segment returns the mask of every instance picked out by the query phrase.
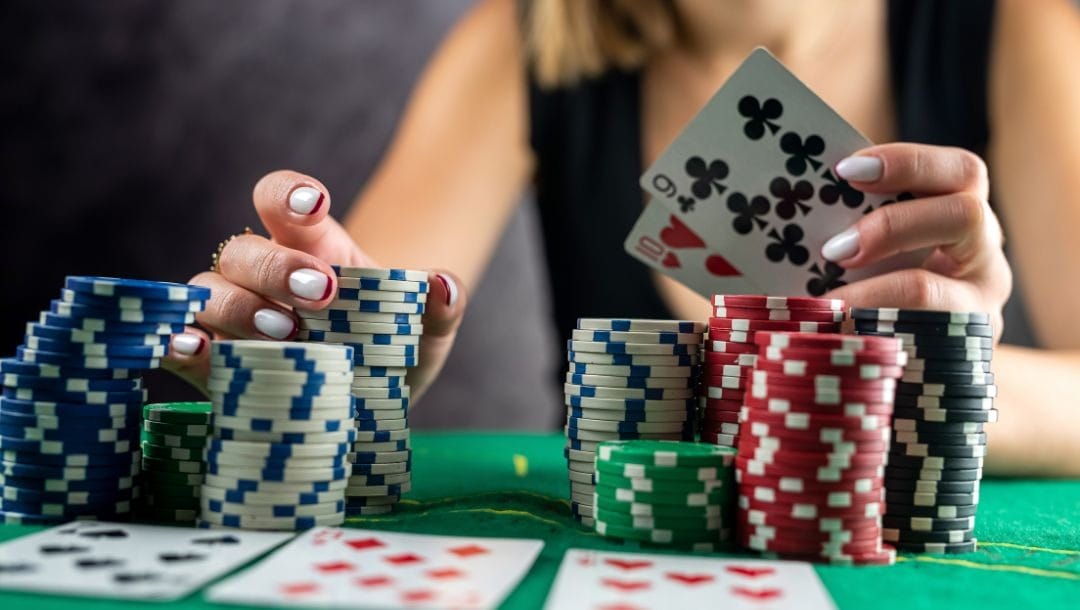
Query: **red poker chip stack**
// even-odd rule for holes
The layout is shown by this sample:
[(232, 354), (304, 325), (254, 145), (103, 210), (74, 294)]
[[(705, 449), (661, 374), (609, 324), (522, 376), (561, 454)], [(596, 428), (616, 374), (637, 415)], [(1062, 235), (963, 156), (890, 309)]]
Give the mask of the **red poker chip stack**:
[(906, 360), (899, 341), (884, 337), (859, 337), (846, 335), (758, 331), (753, 339), (760, 349), (739, 416), (740, 434), (735, 474), (738, 485), (737, 542), (748, 549), (773, 553), (786, 558), (843, 564), (878, 565), (894, 563), (896, 551), (882, 542), (882, 516), (885, 502), (884, 469), (887, 463), (894, 392)]
[(702, 441), (733, 447), (737, 447), (740, 431), (739, 412), (751, 381), (750, 374), (758, 358), (758, 347), (754, 340), (756, 334), (761, 331), (820, 332), (839, 332), (846, 313), (843, 300), (806, 297), (772, 297), (760, 295), (728, 295), (718, 294), (713, 297), (713, 316), (709, 320), (709, 335), (704, 345), (699, 397)]

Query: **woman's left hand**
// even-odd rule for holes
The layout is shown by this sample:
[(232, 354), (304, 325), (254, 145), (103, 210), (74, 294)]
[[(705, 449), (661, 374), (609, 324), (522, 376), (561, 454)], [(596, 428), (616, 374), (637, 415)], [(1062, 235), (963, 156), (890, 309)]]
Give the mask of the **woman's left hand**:
[(1002, 249), (1003, 237), (1000, 223), (988, 204), (989, 186), (986, 164), (976, 155), (964, 149), (895, 142), (867, 148), (839, 162), (834, 171), (854, 187), (869, 194), (914, 193), (915, 198), (880, 207), (828, 241), (822, 248), (822, 256), (847, 268), (863, 267), (903, 252), (932, 249), (922, 267), (893, 272), (855, 282), (832, 291), (825, 296), (844, 299), (849, 306), (989, 312), (997, 341), (1002, 331), (1002, 309), (1012, 290), (1012, 273)]

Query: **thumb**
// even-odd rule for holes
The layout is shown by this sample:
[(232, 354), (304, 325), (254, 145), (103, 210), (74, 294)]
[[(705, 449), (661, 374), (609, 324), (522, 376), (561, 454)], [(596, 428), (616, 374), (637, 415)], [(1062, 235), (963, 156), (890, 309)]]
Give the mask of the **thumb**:
[(353, 266), (376, 266), (357, 246), (341, 225), (329, 215), (330, 197), (328, 190), (321, 182), (309, 176), (288, 170), (280, 170), (268, 174), (258, 181), (253, 190), (253, 201), (260, 219), (274, 241), (284, 246), (310, 254), (328, 262)]
[(444, 270), (431, 270), (428, 277), (429, 291), (427, 306), (423, 317), (424, 331), (420, 341), (420, 365), (409, 372), (409, 383), (413, 390), (413, 397), (419, 398), (441, 370), (452, 348), (467, 305), (467, 298), (461, 281), (453, 274)]

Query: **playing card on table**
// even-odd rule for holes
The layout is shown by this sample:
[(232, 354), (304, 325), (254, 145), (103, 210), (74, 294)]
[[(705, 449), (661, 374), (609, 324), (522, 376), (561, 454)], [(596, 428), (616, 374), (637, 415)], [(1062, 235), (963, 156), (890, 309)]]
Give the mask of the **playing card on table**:
[[(855, 190), (831, 170), (837, 162), (871, 143), (762, 48), (749, 56), (641, 178), (641, 186), (676, 217), (699, 234), (709, 248), (728, 262), (729, 266), (769, 294), (818, 295), (843, 284), (899, 268), (919, 265), (926, 253), (902, 255), (870, 267), (848, 270), (824, 260), (819, 253), (825, 242), (877, 207), (894, 202), (898, 197), (872, 195)], [(720, 290), (698, 290), (707, 296)]]
[(634, 610), (684, 608), (713, 608), (727, 610), (796, 608), (800, 610), (833, 610), (835, 606), (813, 568), (807, 563), (784, 561), (724, 559), (673, 555), (661, 555), (569, 549), (564, 557), (545, 607), (549, 610)]
[(291, 533), (196, 530), (189, 528), (78, 521), (0, 544), (0, 589), (35, 591), (51, 594), (133, 599), (170, 600), (186, 596), (207, 582), (247, 562), (292, 537)]
[(533, 563), (544, 543), (534, 540), (423, 535), (339, 528), (318, 528), (309, 531), (258, 565), (210, 589), (206, 596), (216, 602), (259, 605), (370, 608), (494, 608), (517, 584)]

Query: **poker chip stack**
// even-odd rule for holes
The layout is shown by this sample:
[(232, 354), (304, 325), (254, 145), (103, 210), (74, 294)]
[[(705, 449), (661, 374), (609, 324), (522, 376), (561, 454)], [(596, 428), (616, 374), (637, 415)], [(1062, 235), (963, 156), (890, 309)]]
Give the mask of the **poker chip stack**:
[(750, 386), (750, 373), (758, 358), (758, 347), (753, 339), (758, 331), (839, 332), (844, 318), (844, 304), (842, 300), (805, 297), (774, 297), (759, 295), (732, 295), (716, 294), (713, 298), (713, 316), (709, 321), (709, 335), (704, 346), (704, 362), (700, 386), (701, 441), (736, 447), (739, 439), (739, 415), (743, 397)]
[(204, 453), (205, 477), (200, 496), (200, 526), (276, 530), (296, 530), (344, 523), (344, 494), (348, 473), (345, 457), (357, 435), (352, 426), (352, 349), (344, 346), (267, 341), (216, 341), (211, 344), (211, 367), (208, 385), (214, 410), (211, 437)]
[(891, 451), (885, 474), (886, 502), (883, 537), (902, 551), (952, 554), (974, 552), (977, 545), (974, 529), (986, 443), (985, 424), (996, 421), (994, 375), (990, 372), (993, 332), (986, 313), (856, 308), (851, 311), (859, 335), (881, 335), (899, 338), (908, 357), (905, 371), (896, 391)]
[(582, 318), (568, 343), (569, 369), (564, 387), (567, 415), (565, 431), (567, 438), (565, 454), (568, 464), (572, 508), (575, 518), (588, 527), (594, 526), (594, 465), (597, 446), (601, 441), (631, 439), (677, 440), (693, 438), (694, 386), (704, 325), (698, 322), (673, 320), (591, 319)]
[(8, 523), (47, 524), (82, 518), (118, 519), (129, 514), (138, 491), (134, 478), (140, 468), (138, 448), (140, 412), (145, 397), (139, 370), (158, 367), (168, 348), (170, 334), (182, 331), (209, 298), (209, 289), (188, 285), (102, 277), (69, 276), (59, 298), (34, 322), (27, 324), (25, 338), (15, 357), (0, 360), (4, 396), (0, 397), (0, 519)]
[(142, 409), (143, 421), (140, 447), (143, 455), (142, 470), (139, 476), (141, 493), (139, 516), (152, 522), (189, 524), (195, 522), (200, 511), (199, 499), (204, 478), (204, 452), (210, 431), (212, 406), (210, 402), (149, 403)]
[(684, 547), (701, 551), (719, 550), (723, 542), (729, 540), (733, 522), (735, 490), (734, 469), (735, 449), (702, 443), (659, 441), (605, 441), (598, 446), (596, 455), (595, 490), (593, 497), (595, 529), (601, 535), (645, 542)]
[(411, 489), (411, 445), (408, 418), (410, 388), (406, 381), (407, 368), (417, 366), (419, 359), (419, 342), (423, 332), (422, 318), (428, 295), (427, 271), (335, 267), (338, 288), (336, 297), (326, 308), (318, 311), (297, 310), (302, 320), (298, 340), (344, 344), (353, 348), (354, 377), (352, 393), (355, 398), (354, 422), (356, 438), (347, 457), (350, 476), (345, 495), (347, 515), (351, 516), (374, 515), (392, 512), (402, 495)]
[(754, 339), (762, 349), (752, 373), (752, 384), (740, 416), (741, 431), (736, 462), (739, 510), (736, 523), (738, 544), (750, 549), (775, 553), (790, 558), (840, 564), (890, 564), (895, 561), (895, 549), (882, 543), (882, 513), (884, 509), (884, 467), (887, 462), (893, 397), (904, 359), (899, 341), (889, 338), (823, 334), (759, 332)]

